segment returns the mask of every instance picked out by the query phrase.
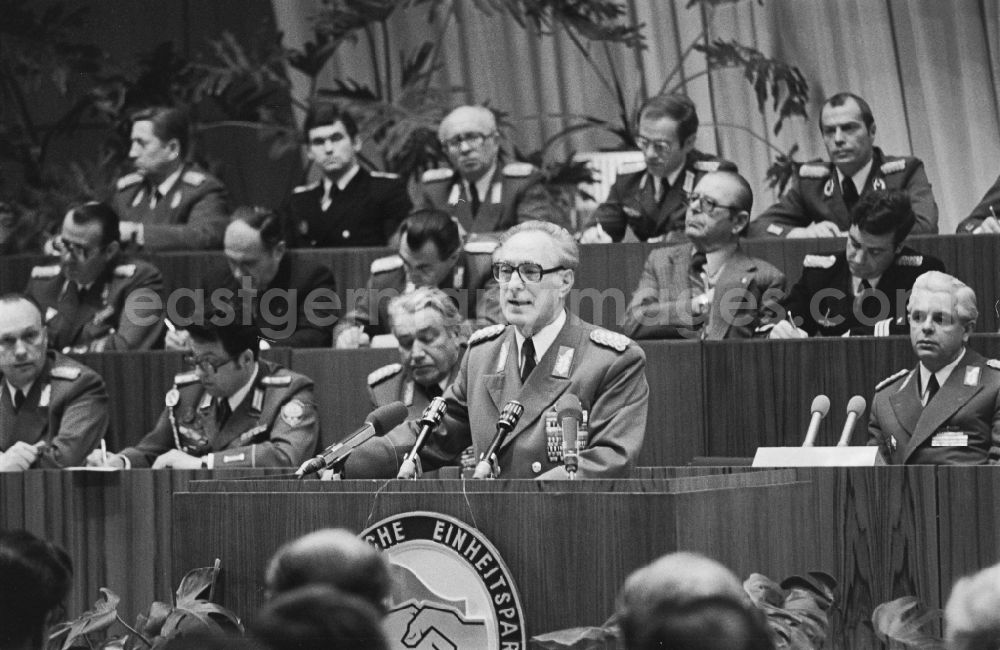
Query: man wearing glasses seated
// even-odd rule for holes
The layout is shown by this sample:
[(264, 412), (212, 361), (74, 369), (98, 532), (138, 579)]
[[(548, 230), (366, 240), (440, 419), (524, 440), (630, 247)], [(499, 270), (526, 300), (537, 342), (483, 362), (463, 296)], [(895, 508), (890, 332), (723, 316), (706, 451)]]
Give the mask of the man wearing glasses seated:
[[(577, 242), (565, 229), (547, 222), (529, 221), (506, 231), (494, 256), (493, 273), (500, 285), (502, 310), (509, 325), (493, 325), (473, 333), (456, 379), (443, 393), (448, 409), (429, 449), (453, 456), (472, 444), (479, 459), (491, 445), (501, 409), (512, 400), (520, 402), (524, 411), (497, 452), (496, 467), (501, 478), (567, 479), (562, 450), (562, 419), (555, 406), (565, 394), (578, 397), (582, 411), (577, 419), (583, 444), (578, 455), (578, 476), (584, 478), (625, 476), (636, 461), (644, 440), (649, 390), (645, 375), (645, 353), (628, 338), (584, 322), (566, 308), (580, 260)], [(420, 453), (424, 469), (436, 469), (435, 454)]]
[(501, 166), (500, 136), (494, 114), (487, 108), (480, 106), (460, 106), (447, 115), (440, 124), (438, 134), (442, 146), (452, 165), (451, 169), (432, 169), (423, 174), (417, 202), (418, 207), (445, 209), (455, 216), (465, 232), (496, 232), (516, 224), (516, 199), (519, 192), (533, 181), (534, 168), (528, 163), (512, 163)]
[(751, 337), (757, 328), (768, 304), (773, 309), (784, 296), (785, 275), (768, 262), (748, 256), (740, 247), (740, 240), (748, 225), (753, 199), (752, 191), (746, 180), (736, 172), (720, 171), (704, 175), (687, 199), (688, 207), (684, 230), (691, 243), (660, 248), (649, 254), (639, 285), (634, 294), (621, 326), (623, 333), (638, 339), (697, 337), (713, 340)]
[(42, 309), (50, 347), (65, 352), (90, 352), (149, 349), (161, 346), (164, 332), (163, 305), (163, 279), (159, 270), (147, 261), (124, 259), (119, 241), (119, 216), (105, 203), (90, 202), (70, 209), (65, 217), (59, 234), (51, 243), (60, 256), (58, 264), (34, 267), (25, 293), (36, 301)]
[(105, 459), (100, 450), (87, 457), (87, 465), (189, 469), (245, 467), (296, 467), (314, 453), (319, 433), (311, 379), (259, 358), (259, 331), (253, 326), (233, 321), (242, 312), (237, 304), (232, 312), (220, 311), (205, 317), (195, 316), (187, 329), (190, 339), (186, 364), (193, 370), (176, 376), (174, 386), (165, 396), (165, 409), (154, 428), (136, 445)]
[(47, 350), (47, 336), (38, 307), (22, 294), (0, 295), (0, 471), (21, 471), (31, 468), (58, 468), (83, 464), (86, 455), (108, 431), (108, 396), (102, 378), (91, 369), (55, 351)]
[(678, 94), (652, 96), (640, 109), (636, 143), (644, 157), (644, 164), (629, 163), (621, 168), (605, 202), (597, 208), (593, 219), (595, 224), (585, 230), (581, 237), (581, 243), (602, 243), (622, 241), (628, 228), (640, 241), (661, 240), (669, 242), (684, 242), (686, 206), (684, 200), (705, 173), (718, 170), (738, 170), (733, 163), (694, 149), (699, 122), (695, 106), (688, 97)]

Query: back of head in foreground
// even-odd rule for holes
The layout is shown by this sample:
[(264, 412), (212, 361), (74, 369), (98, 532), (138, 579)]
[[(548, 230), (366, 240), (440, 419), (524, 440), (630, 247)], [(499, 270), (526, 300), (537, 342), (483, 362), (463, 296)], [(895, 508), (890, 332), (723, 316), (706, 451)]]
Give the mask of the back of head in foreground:
[(964, 577), (955, 583), (945, 609), (945, 624), (947, 647), (951, 650), (1000, 650), (1000, 563), (982, 570), (971, 576)]
[(712, 596), (683, 602), (661, 602), (650, 611), (645, 619), (635, 626), (626, 640), (626, 650), (770, 650), (774, 647), (763, 617), (760, 613), (729, 597), (721, 596)]
[(381, 612), (361, 598), (347, 594), (327, 585), (313, 584), (280, 594), (262, 608), (250, 630), (255, 639), (271, 650), (351, 650), (363, 648), (370, 650), (388, 650), (389, 646), (381, 628)]
[(56, 621), (69, 590), (73, 572), (71, 559), (63, 549), (28, 532), (18, 531), (0, 531), (0, 650), (42, 648), (48, 626)]

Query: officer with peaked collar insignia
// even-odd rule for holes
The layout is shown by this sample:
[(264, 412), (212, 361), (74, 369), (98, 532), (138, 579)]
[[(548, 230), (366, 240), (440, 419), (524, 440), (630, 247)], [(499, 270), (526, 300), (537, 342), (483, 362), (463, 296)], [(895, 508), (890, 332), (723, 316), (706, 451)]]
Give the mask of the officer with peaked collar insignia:
[(102, 378), (91, 369), (54, 351), (46, 351), (46, 334), (39, 309), (28, 299), (15, 293), (0, 297), (0, 471), (19, 471), (31, 468), (57, 468), (81, 465), (88, 453), (108, 431), (108, 396)]
[[(136, 445), (125, 449), (107, 460), (113, 466), (187, 469), (245, 467), (296, 467), (315, 452), (319, 429), (313, 394), (313, 383), (309, 378), (259, 358), (259, 332), (255, 327), (234, 322), (222, 311), (188, 326), (190, 352), (185, 360), (193, 371), (176, 376), (174, 385), (165, 397), (165, 408), (153, 430)], [(99, 451), (88, 457), (89, 465), (105, 464)]]
[[(579, 456), (578, 477), (624, 477), (636, 461), (644, 440), (649, 392), (643, 351), (625, 336), (585, 323), (565, 308), (579, 261), (579, 247), (569, 232), (549, 222), (530, 221), (518, 225), (503, 234), (500, 247), (494, 254), (494, 274), (500, 284), (503, 313), (509, 325), (493, 325), (473, 333), (456, 379), (445, 392), (448, 411), (430, 446), (454, 455), (472, 443), (477, 459), (489, 447), (500, 411), (511, 400), (519, 401), (525, 410), (497, 454), (502, 478), (567, 478), (561, 458), (561, 433), (552, 416), (555, 404), (563, 394), (575, 394), (581, 402), (587, 440)], [(421, 454), (425, 469), (436, 465), (428, 454)]]
[(869, 423), (869, 445), (879, 446), (887, 462), (901, 464), (997, 464), (1000, 459), (1000, 361), (989, 359), (966, 347), (978, 316), (975, 293), (966, 285), (952, 276), (933, 271), (921, 275), (914, 284), (908, 310), (910, 340), (919, 362), (914, 370), (898, 372), (880, 383), (873, 397)]
[(1000, 218), (997, 213), (997, 209), (1000, 209), (1000, 177), (998, 177), (968, 217), (959, 224), (956, 233), (989, 234), (1000, 234)]
[(830, 159), (829, 163), (815, 161), (801, 165), (790, 187), (778, 202), (759, 215), (750, 224), (749, 237), (783, 237), (799, 238), (844, 236), (850, 224), (849, 214), (855, 203), (870, 192), (890, 189), (905, 190), (910, 196), (916, 218), (913, 232), (917, 234), (936, 234), (938, 230), (938, 209), (922, 161), (910, 156), (889, 156), (873, 145), (876, 128), (871, 108), (865, 100), (851, 93), (839, 93), (826, 100), (821, 111), (820, 123), (821, 131)]
[(58, 265), (34, 266), (25, 293), (34, 299), (42, 309), (50, 346), (64, 352), (90, 352), (151, 349), (161, 346), (164, 332), (164, 310), (163, 279), (159, 270), (147, 261), (123, 259), (119, 242), (119, 219), (113, 210), (104, 203), (91, 202), (70, 209), (64, 219), (60, 233), (52, 241), (60, 256)]

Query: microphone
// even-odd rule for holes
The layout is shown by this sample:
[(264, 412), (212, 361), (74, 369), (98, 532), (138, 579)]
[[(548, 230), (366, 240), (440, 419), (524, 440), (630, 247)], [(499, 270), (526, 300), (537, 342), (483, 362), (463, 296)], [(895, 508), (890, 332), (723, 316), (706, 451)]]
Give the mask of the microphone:
[(802, 446), (805, 447), (813, 447), (821, 421), (828, 414), (830, 407), (830, 399), (825, 395), (817, 395), (813, 400), (811, 407), (811, 417), (806, 436)]
[(865, 399), (861, 395), (856, 395), (850, 398), (847, 407), (847, 415), (842, 433), (837, 445), (839, 447), (845, 447), (849, 445), (849, 441), (854, 429), (857, 419), (866, 408), (867, 404)]
[(578, 434), (582, 410), (581, 402), (577, 396), (572, 394), (563, 394), (556, 403), (557, 416), (560, 423), (563, 439), (563, 456), (564, 466), (570, 478), (574, 480), (578, 467), (578, 454), (580, 450), (578, 439)]
[(320, 454), (302, 464), (295, 473), (296, 478), (300, 478), (324, 469), (330, 468), (346, 459), (354, 449), (373, 437), (383, 435), (403, 422), (408, 414), (406, 406), (400, 400), (378, 408), (371, 412), (365, 419), (365, 424), (345, 439), (328, 447)]
[(517, 400), (510, 400), (501, 411), (496, 426), (497, 432), (488, 449), (481, 457), (480, 461), (476, 466), (473, 478), (480, 479), (494, 477), (499, 473), (499, 467), (494, 472), (494, 463), (496, 463), (496, 454), (510, 431), (515, 427), (523, 412), (524, 408)]
[(419, 422), (421, 428), (412, 449), (404, 458), (396, 477), (402, 479), (414, 478), (418, 477), (418, 455), (431, 431), (439, 425), (447, 410), (447, 404), (443, 398), (439, 396), (433, 398), (423, 412)]

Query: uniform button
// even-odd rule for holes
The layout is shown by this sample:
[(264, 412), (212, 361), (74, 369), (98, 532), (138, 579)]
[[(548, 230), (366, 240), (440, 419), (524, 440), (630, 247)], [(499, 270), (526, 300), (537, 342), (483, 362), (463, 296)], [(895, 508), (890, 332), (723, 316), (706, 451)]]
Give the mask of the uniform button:
[(538, 473), (542, 471), (542, 466), (540, 462), (536, 461), (532, 463), (531, 468), (534, 473)]
[(351, 234), (349, 230), (344, 230), (342, 233), (342, 237), (343, 239), (347, 239), (349, 238)]

